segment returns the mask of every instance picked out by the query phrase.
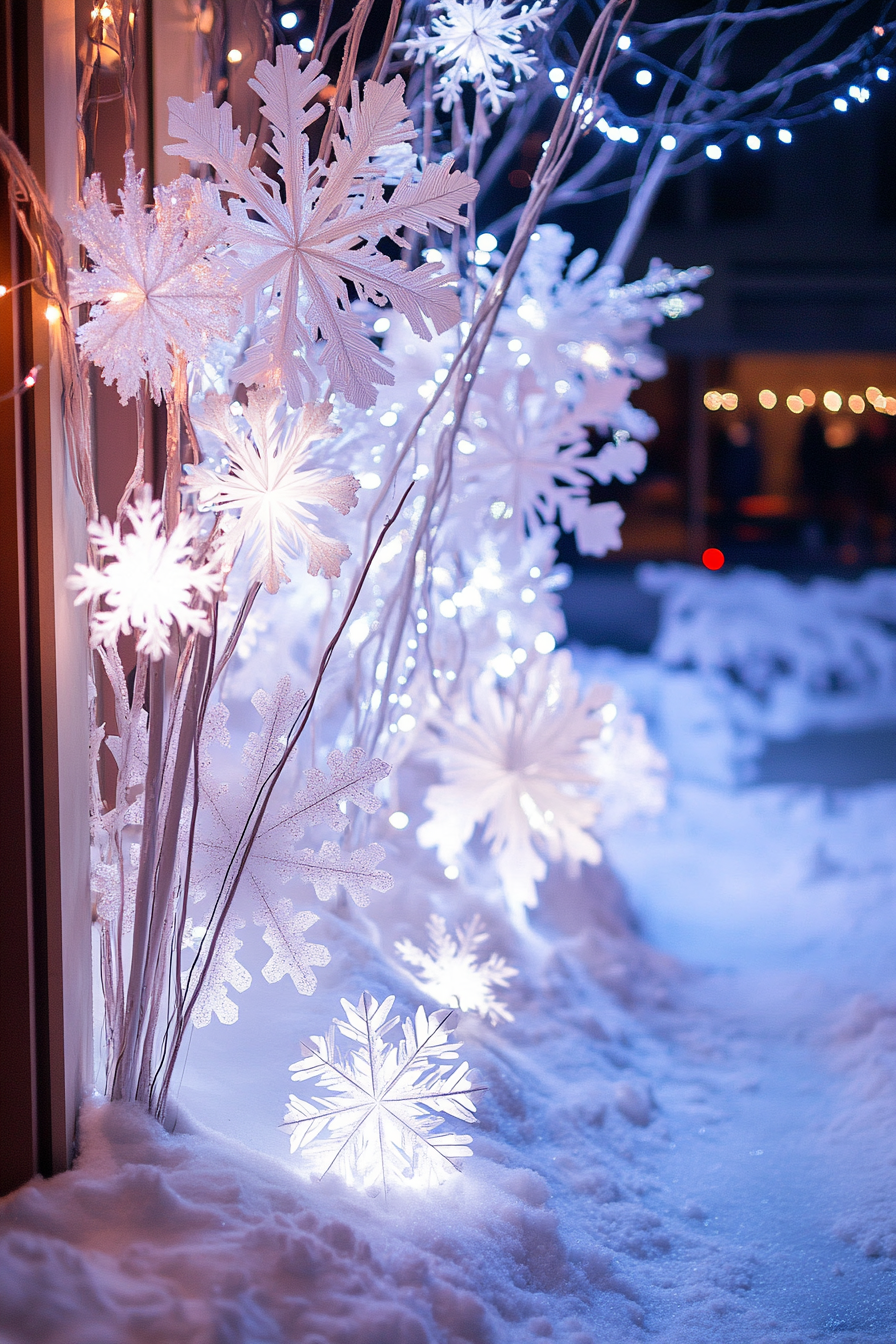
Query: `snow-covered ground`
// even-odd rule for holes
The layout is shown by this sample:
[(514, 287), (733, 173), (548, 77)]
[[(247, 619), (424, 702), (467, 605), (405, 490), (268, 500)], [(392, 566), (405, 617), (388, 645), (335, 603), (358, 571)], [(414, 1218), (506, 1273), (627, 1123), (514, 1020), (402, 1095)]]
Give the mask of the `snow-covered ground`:
[[(463, 1173), (433, 1192), (395, 1191), (376, 1199), (346, 1190), (336, 1177), (310, 1181), (279, 1127), (301, 1038), (325, 1030), (345, 996), (395, 994), (403, 1012), (421, 999), (392, 950), (396, 939), (421, 940), (417, 895), (454, 924), (481, 909), (481, 887), (446, 880), (432, 853), (417, 850), (412, 827), (391, 839), (395, 888), (365, 910), (324, 906), (314, 934), (334, 952), (313, 998), (298, 1000), (288, 980), (241, 995), (239, 1022), (194, 1033), (177, 1095), (182, 1109), (172, 1135), (129, 1107), (85, 1106), (77, 1168), (50, 1181), (35, 1181), (0, 1204), (0, 1344), (489, 1344), (549, 1337), (570, 1344), (654, 1339), (676, 1344), (803, 1344), (830, 1338), (855, 1344), (890, 1344), (896, 1337), (896, 959), (896, 781), (853, 786), (746, 783), (766, 742), (818, 727), (886, 726), (887, 628), (896, 587), (886, 575), (857, 597), (835, 588), (806, 600), (763, 579), (739, 580), (744, 618), (719, 658), (708, 634), (685, 649), (681, 627), (721, 593), (685, 572), (664, 599), (664, 624), (651, 658), (580, 649), (578, 666), (591, 677), (612, 676), (646, 714), (674, 769), (668, 808), (657, 818), (630, 822), (607, 841), (608, 863), (573, 879), (555, 871), (543, 885), (530, 939), (521, 939), (494, 905), (485, 911), (493, 948), (521, 970), (503, 994), (516, 1020), (496, 1027), (464, 1014), (457, 1028), (465, 1053), (487, 1087)], [(861, 649), (866, 681), (848, 686), (821, 674), (847, 650)], [(806, 638), (795, 640), (792, 620), (760, 620), (763, 602), (800, 608)], [(248, 939), (240, 957), (257, 979), (268, 953)], [(773, 643), (786, 635), (796, 669), (788, 681)], [(745, 693), (742, 667), (767, 668), (766, 685)]]

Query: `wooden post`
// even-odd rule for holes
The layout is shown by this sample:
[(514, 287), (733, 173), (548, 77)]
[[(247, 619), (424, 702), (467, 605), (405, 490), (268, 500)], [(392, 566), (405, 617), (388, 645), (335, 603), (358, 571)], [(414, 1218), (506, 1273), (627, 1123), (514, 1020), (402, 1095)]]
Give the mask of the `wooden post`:
[[(74, 609), (64, 581), (84, 551), (84, 513), (68, 468), (62, 426), (62, 383), (44, 302), (27, 286), (0, 303), (0, 393), (14, 387), (33, 362), (44, 366), (34, 391), (0, 404), (0, 604), (4, 632), (0, 657), (0, 817), (1, 900), (4, 936), (0, 943), (0, 988), (3, 1035), (0, 1072), (0, 1189), (9, 1190), (39, 1171), (46, 1175), (65, 1168), (72, 1158), (78, 1105), (91, 1079), (91, 983), (87, 747), (87, 645), (83, 611)], [(76, 178), (75, 102), (76, 94), (75, 10), (73, 0), (6, 0), (3, 6), (0, 114), (43, 185), (58, 216), (63, 219), (74, 198)], [(2, 247), (11, 283), (32, 275), (30, 257), (9, 210), (3, 182)]]

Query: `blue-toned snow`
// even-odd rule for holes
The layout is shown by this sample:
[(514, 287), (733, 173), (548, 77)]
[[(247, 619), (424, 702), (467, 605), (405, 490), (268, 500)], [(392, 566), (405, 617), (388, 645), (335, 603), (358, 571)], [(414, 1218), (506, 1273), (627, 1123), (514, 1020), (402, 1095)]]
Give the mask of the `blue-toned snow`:
[[(0, 1204), (0, 1344), (481, 1344), (552, 1338), (567, 1344), (816, 1344), (893, 1344), (896, 1327), (896, 780), (838, 786), (841, 753), (859, 750), (862, 737), (828, 738), (812, 757), (835, 783), (762, 783), (766, 746), (817, 728), (893, 732), (882, 690), (774, 685), (746, 700), (704, 634), (696, 667), (676, 666), (674, 598), (693, 581), (697, 606), (704, 577), (681, 571), (652, 657), (582, 649), (576, 655), (583, 674), (617, 681), (645, 712), (674, 769), (668, 807), (656, 820), (631, 822), (607, 841), (608, 864), (574, 879), (552, 872), (525, 944), (481, 893), (487, 882), (474, 854), (460, 882), (449, 882), (412, 837), (423, 811), (391, 841), (396, 887), (365, 910), (325, 906), (311, 936), (334, 953), (313, 998), (299, 1000), (288, 980), (269, 987), (259, 974), (269, 952), (249, 928), (241, 956), (256, 982), (239, 1000), (239, 1023), (194, 1032), (178, 1095), (184, 1114), (171, 1136), (128, 1107), (90, 1106), (83, 1117), (83, 1154), (74, 1172), (30, 1185)], [(498, 1029), (465, 1017), (457, 1032), (488, 1087), (465, 1172), (431, 1195), (394, 1191), (385, 1201), (347, 1191), (333, 1178), (310, 1183), (278, 1128), (302, 1036), (325, 1028), (343, 995), (395, 993), (404, 1011), (420, 1001), (390, 952), (396, 937), (423, 938), (419, 895), (452, 920), (483, 909), (494, 947), (522, 970), (506, 994), (517, 1020)], [(835, 639), (825, 654), (813, 632), (836, 620), (837, 591), (803, 602), (813, 667), (843, 652)], [(741, 633), (775, 598), (765, 575), (740, 579)], [(894, 577), (884, 576), (871, 603), (896, 602)], [(776, 597), (793, 608), (800, 595), (781, 588)], [(796, 746), (792, 779), (805, 776)], [(886, 639), (871, 644), (886, 664)]]

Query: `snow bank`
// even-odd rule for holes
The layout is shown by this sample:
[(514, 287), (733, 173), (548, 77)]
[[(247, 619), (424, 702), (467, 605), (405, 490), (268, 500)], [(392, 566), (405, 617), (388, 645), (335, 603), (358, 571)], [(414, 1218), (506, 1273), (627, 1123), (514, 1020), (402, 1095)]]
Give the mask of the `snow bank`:
[(768, 739), (789, 740), (815, 729), (846, 730), (896, 722), (896, 572), (872, 572), (855, 582), (816, 578), (802, 586), (774, 573), (743, 568), (720, 574), (679, 564), (645, 565), (637, 571), (639, 587), (661, 598), (660, 625), (650, 656), (626, 655), (614, 649), (575, 649), (576, 666), (586, 675), (616, 681), (625, 688), (678, 777), (734, 785), (755, 778), (757, 759)]

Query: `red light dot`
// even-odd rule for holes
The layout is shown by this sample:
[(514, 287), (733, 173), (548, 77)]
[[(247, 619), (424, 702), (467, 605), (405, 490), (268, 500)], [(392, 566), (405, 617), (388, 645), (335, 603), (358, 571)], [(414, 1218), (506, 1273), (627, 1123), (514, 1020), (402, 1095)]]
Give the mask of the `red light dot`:
[(722, 551), (717, 548), (712, 547), (705, 550), (702, 555), (702, 562), (705, 567), (711, 570), (717, 570), (722, 568), (725, 562), (725, 557)]

